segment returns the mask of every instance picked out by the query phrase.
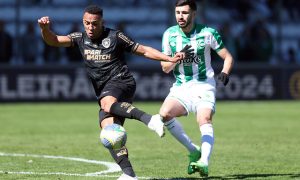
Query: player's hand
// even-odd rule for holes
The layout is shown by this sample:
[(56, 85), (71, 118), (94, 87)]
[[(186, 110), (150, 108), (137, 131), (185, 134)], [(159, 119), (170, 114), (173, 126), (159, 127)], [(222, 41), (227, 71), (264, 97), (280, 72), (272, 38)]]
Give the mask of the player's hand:
[(49, 28), (50, 22), (50, 18), (47, 16), (43, 16), (45, 17), (40, 17), (42, 18), (38, 19), (38, 23), (41, 29)]
[(218, 81), (219, 79), (224, 85), (225, 86), (228, 84), (229, 80), (229, 75), (223, 72), (222, 72), (218, 75), (217, 79), (218, 77)]
[(177, 53), (173, 56), (175, 57), (170, 58), (170, 60), (168, 62), (176, 63), (181, 60), (184, 59), (184, 53)]
[(176, 63), (179, 61), (188, 58), (186, 59), (193, 57), (194, 55), (194, 49), (190, 48), (193, 46), (187, 45), (179, 52), (175, 53), (174, 58), (173, 56), (169, 62)]
[[(175, 53), (173, 60), (171, 61), (174, 63), (187, 58), (187, 59), (192, 57), (194, 56), (194, 52), (193, 54), (194, 49), (190, 48), (193, 46), (187, 45), (179, 52)], [(174, 60), (175, 57), (176, 60)]]

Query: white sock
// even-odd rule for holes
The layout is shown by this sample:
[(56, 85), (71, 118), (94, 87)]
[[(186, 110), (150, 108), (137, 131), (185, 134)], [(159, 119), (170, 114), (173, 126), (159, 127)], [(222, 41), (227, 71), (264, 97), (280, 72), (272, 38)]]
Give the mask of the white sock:
[(200, 127), (200, 128), (202, 139), (201, 153), (201, 157), (200, 161), (207, 165), (210, 157), (210, 153), (211, 154), (214, 142), (213, 128), (212, 124), (205, 124), (201, 126)]
[(180, 143), (186, 147), (189, 152), (193, 152), (193, 151), (197, 150), (195, 145), (194, 145), (189, 137), (185, 132), (183, 129), (181, 124), (174, 118), (164, 123), (168, 130)]

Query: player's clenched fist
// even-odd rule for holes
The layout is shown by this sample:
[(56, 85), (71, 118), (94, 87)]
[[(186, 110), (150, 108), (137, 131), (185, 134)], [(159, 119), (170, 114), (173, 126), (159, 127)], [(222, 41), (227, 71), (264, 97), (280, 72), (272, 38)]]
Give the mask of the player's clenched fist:
[(50, 20), (48, 16), (44, 16), (46, 17), (40, 17), (42, 18), (38, 19), (38, 23), (41, 29), (48, 28), (50, 23)]

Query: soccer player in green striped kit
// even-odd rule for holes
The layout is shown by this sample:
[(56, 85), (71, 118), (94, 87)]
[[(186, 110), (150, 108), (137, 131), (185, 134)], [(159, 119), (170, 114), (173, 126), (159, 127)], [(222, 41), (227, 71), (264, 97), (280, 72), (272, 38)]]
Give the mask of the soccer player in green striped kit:
[[(221, 72), (217, 77), (225, 86), (229, 80), (229, 75), (233, 65), (233, 60), (232, 56), (223, 43), (220, 34), (214, 29), (201, 24), (195, 23), (197, 7), (194, 0), (177, 0), (175, 6), (175, 14), (177, 25), (168, 28), (164, 33), (162, 43), (162, 50), (166, 55), (173, 56), (178, 52), (184, 51), (184, 47), (189, 46), (194, 50), (194, 56), (183, 60), (177, 63), (161, 62), (162, 68), (164, 72), (168, 73), (172, 70), (176, 79), (160, 110), (160, 114), (165, 122), (165, 125), (172, 135), (182, 144), (186, 147), (189, 152), (188, 174), (199, 172), (201, 176), (208, 176), (208, 168), (210, 155), (214, 144), (214, 135), (213, 131), (212, 118), (215, 111), (215, 105), (216, 83), (214, 77), (214, 71), (211, 66), (211, 50), (216, 51), (219, 56), (225, 61)], [(176, 117), (187, 115), (191, 112), (195, 112), (201, 135), (201, 148), (194, 144), (184, 131), (181, 125), (176, 119)]]

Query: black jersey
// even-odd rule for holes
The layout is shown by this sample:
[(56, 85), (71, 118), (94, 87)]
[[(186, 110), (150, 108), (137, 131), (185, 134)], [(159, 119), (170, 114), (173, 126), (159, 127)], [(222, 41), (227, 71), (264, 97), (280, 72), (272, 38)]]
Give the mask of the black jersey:
[(76, 43), (78, 46), (83, 57), (88, 75), (92, 82), (94, 87), (98, 91), (102, 89), (106, 82), (113, 78), (121, 76), (129, 79), (133, 79), (133, 77), (129, 71), (128, 67), (124, 59), (123, 59), (125, 51), (130, 52), (135, 52), (138, 46), (138, 43), (136, 43), (123, 33), (119, 31), (104, 27), (102, 35), (97, 40), (92, 40), (87, 36), (85, 32), (75, 32), (68, 35), (72, 39), (72, 44)]

